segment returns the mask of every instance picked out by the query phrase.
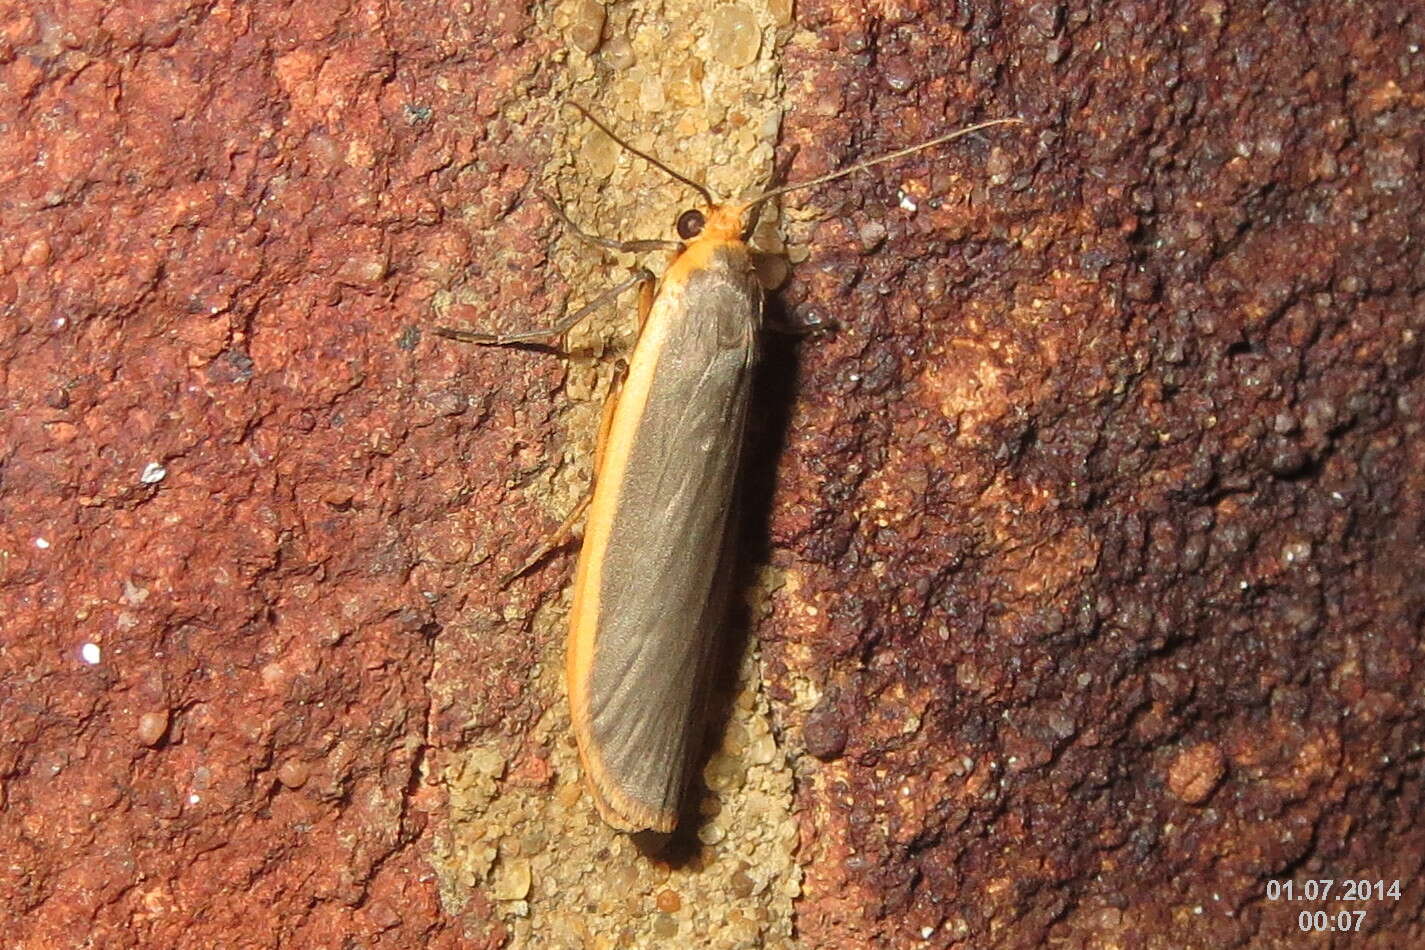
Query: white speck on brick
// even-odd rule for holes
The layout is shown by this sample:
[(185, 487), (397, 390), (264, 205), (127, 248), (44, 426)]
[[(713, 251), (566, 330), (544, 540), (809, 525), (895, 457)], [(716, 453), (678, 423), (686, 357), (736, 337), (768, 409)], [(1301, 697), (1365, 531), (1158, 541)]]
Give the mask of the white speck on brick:
[(160, 463), (155, 461), (147, 464), (141, 474), (140, 479), (143, 484), (154, 484), (163, 480), (167, 476), (166, 468)]
[(38, 537), (34, 539), (34, 546), (41, 550), (45, 550), (51, 547), (50, 541), (43, 537)]
[(101, 649), (98, 645), (92, 642), (85, 642), (80, 649), (80, 655), (82, 660), (87, 664), (92, 665), (96, 665), (100, 663), (102, 658)]

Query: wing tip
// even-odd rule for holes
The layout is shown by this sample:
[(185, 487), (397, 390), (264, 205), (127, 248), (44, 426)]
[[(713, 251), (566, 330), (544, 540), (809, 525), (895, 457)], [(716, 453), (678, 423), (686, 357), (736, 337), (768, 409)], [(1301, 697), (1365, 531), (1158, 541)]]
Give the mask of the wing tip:
[(588, 780), (586, 784), (599, 814), (607, 824), (619, 831), (632, 834), (647, 831), (671, 834), (678, 822), (677, 806), (656, 805), (635, 798), (625, 793), (601, 762), (593, 761), (597, 755), (580, 743), (580, 757)]
[(622, 801), (615, 803), (609, 789), (601, 788), (591, 781), (590, 785), (595, 806), (601, 817), (609, 826), (621, 832), (635, 834), (643, 832), (672, 833), (677, 825), (678, 815), (675, 809), (657, 808), (621, 795)]
[(670, 803), (652, 804), (629, 795), (606, 766), (592, 738), (576, 719), (574, 731), (580, 760), (586, 779), (585, 784), (602, 819), (611, 827), (621, 832), (632, 834), (648, 831), (666, 834), (674, 831), (678, 823), (680, 794)]

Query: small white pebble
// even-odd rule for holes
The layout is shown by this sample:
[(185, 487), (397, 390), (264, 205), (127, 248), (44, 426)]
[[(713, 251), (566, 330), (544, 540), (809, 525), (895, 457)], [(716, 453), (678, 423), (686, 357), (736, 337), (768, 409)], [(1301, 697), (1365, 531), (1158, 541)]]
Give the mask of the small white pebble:
[(34, 546), (41, 550), (46, 550), (51, 546), (49, 541), (43, 537), (37, 537), (34, 541)]
[(189, 796), (188, 800), (189, 804), (195, 805), (201, 802), (201, 798), (198, 794), (194, 793)]
[(143, 484), (153, 484), (161, 481), (167, 476), (166, 468), (160, 463), (155, 461), (147, 464), (141, 474), (140, 479)]
[(715, 845), (721, 842), (726, 836), (726, 832), (724, 828), (715, 824), (710, 824), (704, 826), (698, 830), (697, 836), (702, 843), (708, 845)]
[(101, 661), (101, 650), (98, 644), (87, 642), (81, 646), (80, 654), (83, 661), (90, 665), (98, 665)]
[(918, 205), (913, 196), (903, 190), (899, 190), (899, 205), (901, 209), (912, 214), (918, 210)]
[(750, 65), (756, 60), (762, 44), (761, 30), (755, 15), (745, 7), (735, 4), (724, 4), (717, 7), (708, 35), (712, 56), (724, 65), (733, 68), (742, 68)]

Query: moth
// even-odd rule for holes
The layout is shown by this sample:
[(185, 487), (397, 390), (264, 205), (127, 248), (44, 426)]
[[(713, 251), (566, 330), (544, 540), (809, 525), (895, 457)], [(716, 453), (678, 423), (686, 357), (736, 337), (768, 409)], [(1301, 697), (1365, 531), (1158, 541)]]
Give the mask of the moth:
[[(677, 823), (679, 807), (702, 736), (702, 709), (726, 604), (723, 591), (739, 464), (763, 317), (763, 298), (748, 243), (758, 207), (775, 196), (816, 186), (1018, 118), (991, 119), (808, 181), (776, 187), (743, 201), (719, 200), (705, 187), (629, 144), (578, 105), (579, 111), (618, 144), (697, 192), (702, 200), (675, 219), (676, 240), (614, 241), (585, 234), (555, 205), (556, 214), (585, 240), (617, 251), (671, 251), (673, 256), (652, 294), (622, 385), (607, 405), (575, 578), (567, 646), (566, 674), (572, 725), (588, 787), (602, 819), (621, 832), (671, 832)], [(440, 328), (442, 336), (488, 346), (557, 338), (594, 310), (635, 285), (651, 286), (654, 275), (641, 270), (549, 329), (506, 335)]]

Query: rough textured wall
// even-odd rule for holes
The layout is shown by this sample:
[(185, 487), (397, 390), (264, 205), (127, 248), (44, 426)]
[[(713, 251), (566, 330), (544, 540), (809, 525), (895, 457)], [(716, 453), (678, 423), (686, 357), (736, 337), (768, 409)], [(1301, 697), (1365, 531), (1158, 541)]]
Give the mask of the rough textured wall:
[[(576, 946), (778, 942), (793, 924), (803, 946), (1299, 946), (1299, 910), (1358, 908), (1377, 947), (1421, 942), (1421, 509), (1422, 149), (1425, 23), (1405, 5), (934, 3), (720, 5), (699, 19), (681, 4), (317, 3), (25, 3), (0, 18), (0, 816), (0, 929), (15, 946)], [(563, 735), (558, 663), (568, 556), (500, 591), (498, 577), (562, 517), (584, 473), (607, 370), (530, 353), (468, 351), (430, 336), (433, 322), (529, 327), (618, 270), (566, 242), (533, 191), (557, 183), (590, 224), (615, 233), (665, 220), (630, 164), (555, 108), (571, 93), (728, 190), (759, 182), (776, 128), (795, 179), (979, 119), (1016, 113), (1028, 122), (783, 202), (794, 273), (778, 305), (793, 317), (833, 317), (837, 334), (770, 345), (750, 468), (745, 546), (771, 566), (746, 572), (751, 636), (685, 854), (652, 862), (591, 822)], [(1266, 880), (1401, 879), (1402, 898), (1353, 905), (1268, 903)], [(620, 316), (604, 313), (585, 341), (616, 354)], [(567, 870), (606, 884), (604, 893), (560, 892)]]
[[(549, 45), (522, 4), (318, 3), (33, 3), (0, 16), (0, 193), (5, 225), (0, 241), (0, 372), (6, 394), (0, 460), (0, 585), (6, 603), (0, 671), (1, 930), (8, 946), (330, 946), (352, 940), (391, 946), (451, 946), (499, 926), (477, 907), (462, 917), (443, 914), (423, 843), (443, 803), (419, 782), (434, 712), (426, 682), (442, 627), (441, 596), (488, 536), (470, 525), (535, 517), (506, 496), (512, 458), (540, 451), (537, 428), (484, 425), (496, 385), (531, 391), (558, 386), (557, 366), (503, 365), (498, 379), (471, 379), (424, 339), (432, 295), (458, 272), (496, 306), (526, 310), (544, 303), (544, 231), (514, 208), (542, 156), (541, 125), (511, 118)], [(472, 649), (472, 672), (497, 692), (525, 644), (516, 634)]]
[[(801, 366), (771, 514), (771, 556), (789, 581), (762, 633), (771, 684), (806, 677), (822, 694), (810, 711), (784, 702), (786, 740), (828, 760), (801, 762), (797, 802), (808, 878), (797, 921), (808, 946), (1299, 946), (1298, 911), (1363, 909), (1370, 940), (1351, 934), (1338, 945), (1413, 946), (1422, 936), (1421, 652), (1425, 386), (1420, 379), (1425, 279), (1421, 253), (1425, 19), (1408, 5), (1197, 3), (844, 5), (807, 0), (797, 18), (818, 40), (789, 48), (787, 142), (808, 144), (793, 175), (980, 115), (1018, 113), (1032, 129), (908, 164), (881, 184), (829, 186), (819, 203), (848, 212), (812, 230), (813, 254), (784, 296), (793, 308), (834, 312), (844, 332), (800, 351)], [(1400, 879), (1402, 899), (1344, 904), (1267, 902), (1268, 878)], [(896, 183), (921, 206), (914, 214), (896, 211)]]

